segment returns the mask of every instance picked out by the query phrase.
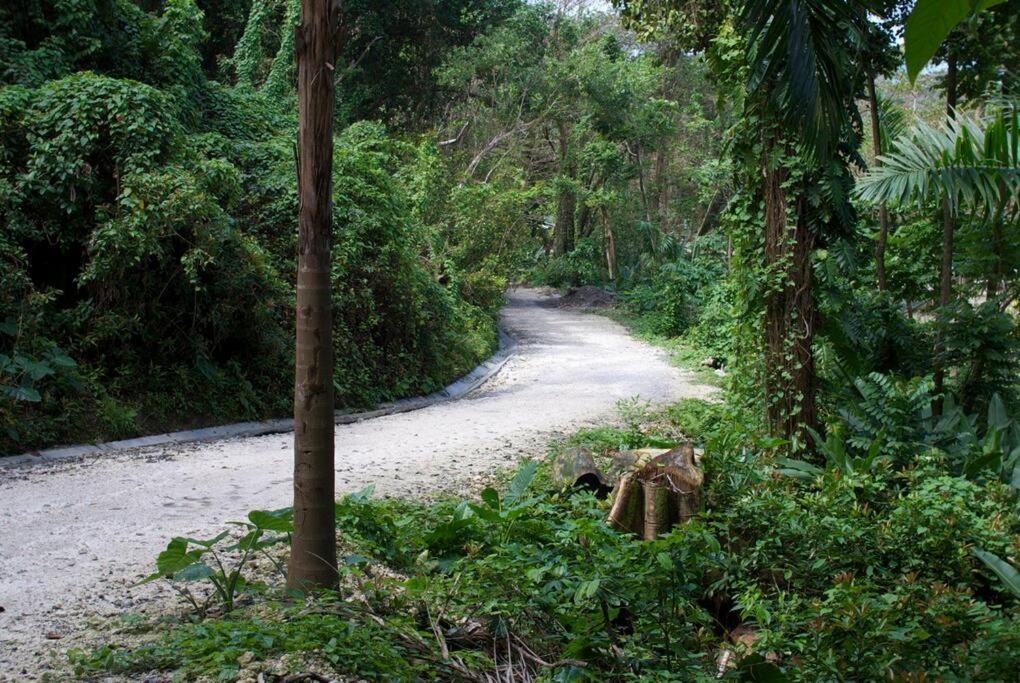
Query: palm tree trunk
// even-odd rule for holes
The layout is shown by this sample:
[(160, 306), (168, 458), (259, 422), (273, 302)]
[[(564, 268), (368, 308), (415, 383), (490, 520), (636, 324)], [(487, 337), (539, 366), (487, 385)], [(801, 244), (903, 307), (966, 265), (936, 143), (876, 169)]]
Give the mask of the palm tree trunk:
[[(950, 303), (952, 296), (954, 219), (948, 198), (944, 198), (942, 202), (943, 223), (942, 252), (940, 279), (939, 308), (944, 310)], [(934, 391), (936, 399), (933, 405), (933, 412), (939, 416), (942, 411), (942, 397), (945, 381), (945, 370), (942, 358), (945, 345), (944, 334), (940, 325), (937, 332), (934, 351), (933, 369)], [(957, 60), (951, 51), (947, 61), (946, 89), (947, 95), (947, 116), (954, 119), (957, 102)]]
[[(882, 201), (879, 206), (879, 218), (880, 226), (879, 233), (875, 248), (876, 272), (877, 282), (879, 290), (884, 292), (887, 288), (887, 282), (885, 266), (885, 251), (889, 228), (889, 216), (886, 203)], [(881, 141), (880, 124), (874, 74), (869, 72), (867, 82), (867, 89), (869, 102), (874, 154), (874, 164), (877, 168), (881, 164), (879, 157), (883, 153)]]
[(298, 66), (298, 94), (299, 116), (297, 160), (299, 212), (298, 268), (296, 294), (296, 354), (294, 406), (295, 451), (294, 466), (294, 524), (287, 584), (294, 588), (333, 586), (337, 580), (335, 524), (333, 353), (332, 342), (330, 273), (334, 91), (333, 70), (337, 15), (334, 0), (302, 0), (300, 27), (296, 28), (295, 49)]

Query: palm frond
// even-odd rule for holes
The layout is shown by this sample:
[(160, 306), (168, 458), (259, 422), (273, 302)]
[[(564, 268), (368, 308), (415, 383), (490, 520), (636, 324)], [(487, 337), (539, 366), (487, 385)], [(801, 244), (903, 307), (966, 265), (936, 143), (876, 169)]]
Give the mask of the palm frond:
[(855, 57), (862, 47), (867, 25), (866, 13), (862, 4), (851, 0), (746, 0), (741, 10), (741, 19), (748, 32), (751, 48), (748, 94), (758, 94), (799, 131), (809, 151), (821, 152), (823, 157), (833, 150), (841, 131), (849, 121), (848, 100), (852, 94)]
[(1013, 111), (999, 111), (984, 121), (972, 116), (960, 114), (937, 128), (920, 121), (907, 135), (902, 136), (895, 142), (891, 151), (881, 157), (882, 165), (869, 171), (858, 183), (856, 191), (860, 198), (873, 203), (905, 204), (915, 200), (920, 204), (945, 198), (954, 214), (966, 209), (984, 212), (987, 217), (993, 215), (997, 207), (1017, 198), (1020, 188), (1020, 113)]
[(894, 142), (906, 132), (906, 113), (902, 107), (892, 100), (877, 92), (876, 97), (878, 106), (880, 149), (885, 150), (891, 150)]

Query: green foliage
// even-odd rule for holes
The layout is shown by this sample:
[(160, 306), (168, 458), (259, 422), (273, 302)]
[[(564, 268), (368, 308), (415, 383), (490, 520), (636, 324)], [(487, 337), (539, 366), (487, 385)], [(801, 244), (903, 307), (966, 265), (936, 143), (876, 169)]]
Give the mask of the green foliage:
[[(273, 545), (289, 542), (293, 526), (293, 514), (289, 508), (275, 511), (252, 511), (245, 522), (232, 523), (241, 529), (239, 537), (226, 530), (207, 540), (176, 536), (169, 542), (166, 549), (157, 556), (156, 563), (157, 571), (143, 579), (141, 583), (148, 583), (160, 579), (168, 579), (183, 597), (187, 599), (199, 616), (204, 617), (215, 598), (224, 612), (230, 612), (235, 608), (237, 599), (241, 594), (264, 589), (264, 584), (249, 581), (245, 576), (246, 567), (256, 554), (264, 554), (283, 574), (283, 568), (268, 551)], [(213, 591), (202, 600), (187, 588), (187, 584), (204, 581), (212, 585)]]
[(986, 10), (1005, 0), (919, 0), (909, 15), (904, 28), (904, 48), (908, 76), (912, 83), (924, 67), (935, 55), (939, 48), (956, 26), (970, 16)]
[[(334, 206), (335, 235), (333, 252), (334, 336), (337, 399), (346, 404), (365, 405), (418, 392), (427, 393), (441, 388), (444, 383), (467, 371), (495, 349), (496, 340), (489, 309), (484, 311), (462, 300), (455, 289), (441, 286), (434, 274), (422, 267), (419, 255), (432, 249), (407, 200), (407, 189), (397, 180), (401, 166), (400, 146), (389, 139), (380, 125), (364, 123), (352, 126), (339, 137), (335, 156), (334, 185), (337, 190)], [(489, 305), (502, 303), (489, 291), (483, 298)]]
[(536, 285), (563, 288), (600, 284), (604, 279), (603, 271), (599, 264), (599, 251), (597, 243), (592, 239), (586, 238), (578, 241), (574, 250), (560, 258), (544, 257), (528, 272), (527, 277), (530, 282)]
[[(1008, 679), (1015, 669), (1020, 630), (1013, 611), (1016, 570), (1005, 558), (1016, 557), (1016, 494), (996, 480), (973, 481), (946, 473), (944, 459), (923, 453), (901, 469), (875, 450), (867, 464), (831, 437), (826, 444), (830, 465), (794, 479), (774, 475), (789, 462), (775, 462), (739, 433), (725, 406), (686, 401), (665, 412), (664, 419), (632, 416), (626, 429), (585, 431), (571, 441), (595, 448), (629, 448), (660, 442), (676, 428), (705, 443), (706, 513), (654, 541), (642, 541), (605, 526), (606, 505), (585, 492), (553, 492), (545, 467), (528, 462), (502, 488), (486, 488), (477, 499), (421, 504), (373, 499), (367, 490), (338, 501), (337, 520), (344, 557), (340, 595), (308, 596), (300, 607), (266, 602), (199, 625), (181, 624), (142, 644), (73, 655), (81, 672), (169, 670), (185, 676), (235, 675), (238, 656), (259, 661), (297, 653), (313, 654), (317, 672), (378, 677), (405, 676), (413, 662), (429, 663), (424, 680), (443, 679), (443, 662), (455, 661), (479, 675), (506, 661), (505, 642), (522, 643), (547, 662), (564, 661), (546, 677), (569, 671), (572, 680), (691, 680), (714, 676), (725, 633), (739, 623), (754, 630), (756, 653), (769, 652), (775, 674), (797, 682), (853, 676), (865, 681), (920, 672), (952, 678)], [(758, 660), (744, 658), (732, 676), (737, 679)], [(453, 659), (445, 661), (438, 633)]]
[[(9, 330), (0, 336), (0, 452), (8, 453), (63, 442), (102, 440), (189, 425), (283, 415), (289, 411), (293, 285), (297, 204), (291, 135), (294, 119), (285, 102), (244, 87), (230, 88), (205, 79), (202, 49), (208, 37), (201, 13), (191, 0), (165, 3), (158, 17), (120, 0), (96, 5), (57, 2), (58, 22), (44, 22), (43, 3), (31, 3), (27, 15), (4, 25), (5, 47), (19, 54), (5, 80), (22, 84), (0, 88), (0, 285), (0, 318)], [(499, 303), (500, 275), (476, 271), (461, 288), (459, 269), (433, 259), (438, 240), (413, 212), (423, 167), (412, 162), (410, 148), (376, 125), (362, 124), (337, 137), (334, 292), (338, 398), (349, 407), (434, 390), (471, 368), (495, 348), (494, 309)], [(51, 74), (30, 70), (41, 50), (62, 53)], [(462, 291), (483, 307), (465, 301)]]
[(999, 309), (995, 301), (987, 301), (977, 306), (963, 300), (939, 311), (936, 325), (942, 330), (945, 346), (938, 359), (947, 367), (956, 369), (956, 380), (950, 385), (968, 410), (981, 410), (992, 395), (998, 393), (1013, 397), (1018, 389), (1016, 368), (1020, 365), (1020, 334), (1014, 316)]
[(962, 113), (945, 121), (941, 127), (934, 128), (919, 120), (911, 132), (894, 143), (894, 149), (882, 157), (882, 165), (871, 170), (862, 180), (857, 193), (867, 201), (906, 203), (915, 199), (919, 202), (945, 199), (954, 213), (967, 209), (982, 211), (990, 219), (1001, 212), (1020, 191), (1020, 144), (1017, 139), (1020, 129), (1020, 110), (996, 111), (986, 122)]
[(628, 308), (636, 315), (644, 319), (642, 324), (652, 333), (672, 337), (682, 336), (696, 325), (700, 316), (705, 309), (708, 298), (716, 295), (716, 289), (723, 275), (722, 264), (712, 256), (695, 258), (686, 255), (659, 265), (646, 282), (639, 283), (631, 289), (624, 292), (624, 300)]

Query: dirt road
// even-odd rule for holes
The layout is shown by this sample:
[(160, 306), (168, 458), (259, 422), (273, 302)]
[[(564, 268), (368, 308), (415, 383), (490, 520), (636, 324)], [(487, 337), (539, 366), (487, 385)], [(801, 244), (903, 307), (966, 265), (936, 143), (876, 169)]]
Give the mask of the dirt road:
[[(248, 510), (278, 508), (291, 503), (291, 433), (207, 443), (164, 446), (49, 465), (0, 469), (0, 675), (0, 680), (21, 680), (42, 675), (47, 657), (60, 655), (93, 620), (131, 610), (143, 611), (157, 587), (133, 588), (131, 584), (152, 568), (154, 558), (172, 535), (198, 536), (219, 531), (227, 520), (243, 519)], [(415, 411), (336, 427), (337, 492), (350, 492), (374, 483), (377, 494), (403, 496), (467, 487), (526, 456), (541, 456), (549, 441), (581, 425), (613, 418), (617, 401), (637, 396), (653, 402), (707, 396), (713, 389), (696, 383), (689, 374), (670, 366), (662, 352), (630, 337), (624, 328), (605, 317), (557, 307), (546, 295), (524, 289), (514, 292), (502, 315), (505, 330), (518, 341), (518, 351), (497, 375), (463, 399)]]

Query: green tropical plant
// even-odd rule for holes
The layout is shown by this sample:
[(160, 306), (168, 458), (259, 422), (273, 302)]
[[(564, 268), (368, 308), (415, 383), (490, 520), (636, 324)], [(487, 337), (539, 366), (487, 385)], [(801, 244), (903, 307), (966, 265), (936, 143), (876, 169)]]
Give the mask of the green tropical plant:
[(957, 26), (967, 18), (1001, 3), (1006, 0), (918, 0), (905, 23), (904, 32), (905, 58), (909, 80), (913, 83), (924, 66), (934, 57), (940, 46), (953, 30)]
[[(293, 528), (293, 509), (287, 508), (274, 511), (251, 511), (247, 521), (231, 523), (242, 529), (243, 534), (234, 541), (229, 531), (224, 531), (208, 539), (198, 539), (187, 537), (174, 537), (157, 557), (157, 570), (142, 580), (141, 584), (167, 578), (176, 590), (191, 604), (200, 617), (208, 612), (214, 598), (218, 599), (225, 612), (233, 611), (239, 594), (261, 588), (260, 584), (249, 582), (244, 573), (254, 555), (261, 553), (285, 576), (284, 566), (267, 550), (272, 546), (289, 542)], [(204, 599), (183, 584), (206, 581), (213, 586), (213, 590)]]
[(740, 18), (750, 31), (748, 39), (753, 51), (749, 57), (748, 95), (768, 104), (781, 117), (795, 125), (807, 150), (821, 152), (825, 157), (836, 149), (842, 132), (850, 122), (852, 113), (846, 102), (855, 90), (853, 65), (862, 50), (867, 30), (867, 18), (864, 3), (834, 0), (747, 0), (740, 4)]
[(953, 214), (969, 209), (982, 210), (989, 219), (997, 216), (1003, 211), (1010, 211), (1009, 203), (1015, 204), (1020, 190), (1020, 109), (998, 110), (985, 120), (960, 112), (937, 128), (920, 120), (909, 133), (896, 140), (891, 151), (881, 157), (882, 165), (870, 170), (858, 183), (856, 193), (864, 200), (875, 203), (885, 202), (905, 204), (913, 200), (921, 204), (946, 199)]
[(976, 548), (970, 552), (976, 557), (982, 561), (1003, 583), (1013, 596), (1020, 599), (1020, 573), (1011, 565), (996, 555)]

